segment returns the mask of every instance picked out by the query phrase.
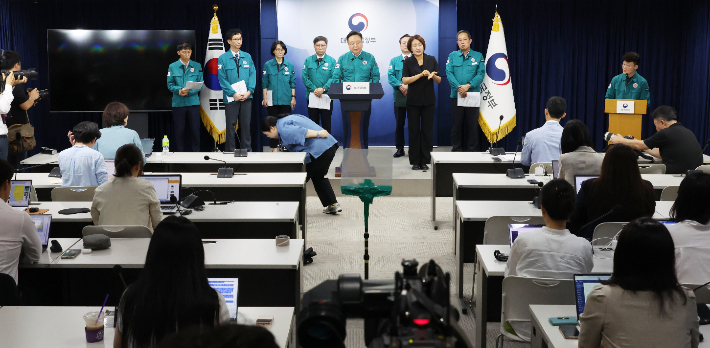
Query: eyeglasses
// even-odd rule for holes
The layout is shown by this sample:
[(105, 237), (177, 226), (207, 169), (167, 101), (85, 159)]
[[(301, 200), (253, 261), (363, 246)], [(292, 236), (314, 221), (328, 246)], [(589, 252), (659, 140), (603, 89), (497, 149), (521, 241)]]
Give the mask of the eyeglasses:
[(316, 45), (315, 46), (315, 47), (319, 48), (323, 48), (328, 46), (325, 44), (318, 44)]
[(357, 46), (362, 44), (362, 41), (359, 41), (355, 42), (349, 43), (349, 46)]

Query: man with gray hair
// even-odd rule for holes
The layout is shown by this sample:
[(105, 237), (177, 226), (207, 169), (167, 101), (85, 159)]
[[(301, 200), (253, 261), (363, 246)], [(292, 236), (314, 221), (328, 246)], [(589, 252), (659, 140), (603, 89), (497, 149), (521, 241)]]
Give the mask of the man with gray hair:
[[(330, 86), (335, 80), (333, 73), (336, 62), (334, 58), (326, 54), (328, 39), (323, 36), (318, 36), (313, 40), (314, 44), (315, 54), (307, 58), (304, 63), (302, 73), (302, 79), (306, 89), (306, 99), (307, 103), (311, 93), (320, 98), (327, 93)], [(308, 115), (311, 120), (317, 124), (319, 124), (329, 133), (331, 132), (332, 100), (329, 109), (325, 109), (313, 108), (308, 104)]]

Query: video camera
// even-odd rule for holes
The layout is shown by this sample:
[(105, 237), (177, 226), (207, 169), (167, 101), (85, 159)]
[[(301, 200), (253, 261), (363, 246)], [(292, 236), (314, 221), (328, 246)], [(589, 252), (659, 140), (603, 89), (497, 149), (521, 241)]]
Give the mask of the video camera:
[[(36, 80), (38, 77), (38, 72), (33, 68), (34, 69), (29, 69), (17, 71), (15, 71), (11, 72), (14, 74), (16, 80), (26, 76), (28, 81)], [(0, 70), (0, 73), (4, 74), (6, 78), (10, 72), (11, 71), (4, 70)]]
[(38, 91), (40, 100), (41, 99), (49, 99), (50, 93), (49, 94), (49, 89), (44, 89), (46, 90), (40, 90)]
[(336, 280), (326, 280), (303, 295), (303, 307), (297, 318), (297, 333), (300, 345), (305, 348), (329, 348), (344, 347), (347, 318), (364, 318), (365, 344), (370, 348), (428, 347), (467, 348), (472, 347), (465, 334), (458, 325), (459, 313), (450, 303), (450, 273), (445, 274), (433, 260), (421, 267), (417, 274), (417, 260), (402, 260), (403, 273), (395, 272), (395, 280), (362, 280), (359, 274), (343, 274)]

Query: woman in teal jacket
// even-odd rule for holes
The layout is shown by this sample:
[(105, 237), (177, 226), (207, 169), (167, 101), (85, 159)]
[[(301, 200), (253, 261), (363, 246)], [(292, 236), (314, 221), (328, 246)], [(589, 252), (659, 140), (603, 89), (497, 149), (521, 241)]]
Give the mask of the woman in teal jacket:
[[(263, 106), (267, 108), (268, 115), (276, 117), (282, 114), (290, 114), (291, 110), (296, 104), (295, 90), (296, 86), (295, 81), (295, 71), (292, 63), (284, 59), (287, 49), (285, 44), (281, 41), (276, 40), (271, 47), (271, 54), (275, 57), (264, 64), (262, 81), (263, 93)], [(278, 141), (270, 140), (270, 146), (275, 152), (278, 144)], [(271, 93), (271, 103), (269, 103), (268, 93)]]

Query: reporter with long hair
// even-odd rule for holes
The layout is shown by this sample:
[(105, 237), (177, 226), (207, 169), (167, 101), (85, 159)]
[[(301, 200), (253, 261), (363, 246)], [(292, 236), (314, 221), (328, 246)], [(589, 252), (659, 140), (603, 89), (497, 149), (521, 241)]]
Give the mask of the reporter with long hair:
[(114, 339), (114, 348), (147, 348), (157, 346), (166, 335), (183, 330), (194, 325), (212, 327), (229, 321), (229, 314), (225, 299), (208, 284), (204, 262), (204, 249), (196, 226), (184, 217), (171, 216), (162, 221), (156, 228), (150, 242), (144, 267), (137, 281), (126, 289), (119, 303), (117, 314)]

